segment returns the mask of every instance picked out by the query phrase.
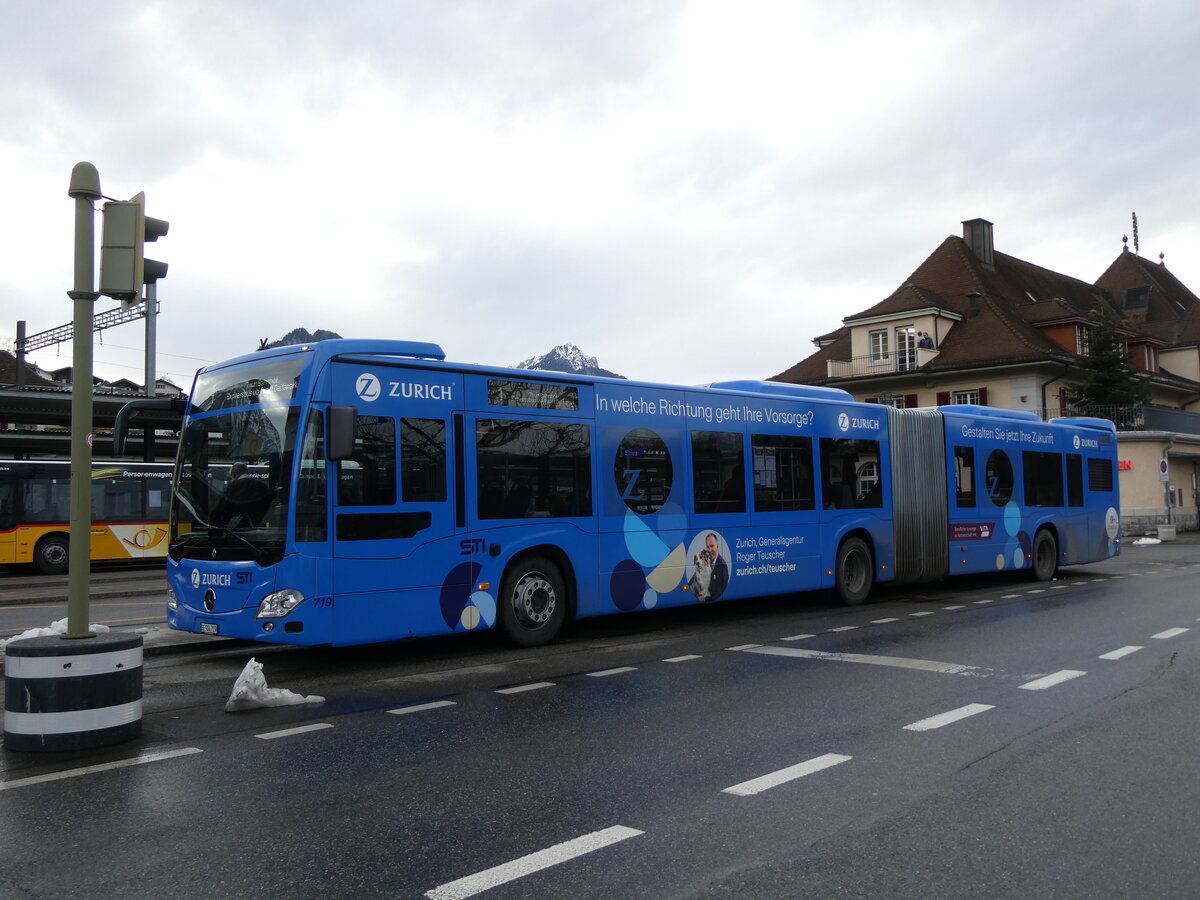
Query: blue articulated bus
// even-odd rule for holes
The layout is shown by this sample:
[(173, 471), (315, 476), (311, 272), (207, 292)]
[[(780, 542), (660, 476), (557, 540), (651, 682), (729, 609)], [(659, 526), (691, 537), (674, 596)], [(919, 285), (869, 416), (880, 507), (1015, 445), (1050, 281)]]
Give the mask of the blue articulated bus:
[(1061, 419), (1046, 423), (1032, 414), (973, 406), (904, 410), (857, 402), (838, 389), (753, 381), (684, 387), (450, 363), (436, 344), (397, 341), (333, 340), (246, 355), (199, 371), (184, 414), (170, 520), (168, 623), (175, 629), (279, 643), (348, 645), (498, 627), (521, 646), (545, 643), (574, 618), (817, 589), (833, 589), (846, 604), (865, 601), (874, 583), (935, 581), (949, 575), (1019, 569), (1045, 581), (1061, 566), (1114, 557), (1120, 548), (1115, 427), (1105, 419)]

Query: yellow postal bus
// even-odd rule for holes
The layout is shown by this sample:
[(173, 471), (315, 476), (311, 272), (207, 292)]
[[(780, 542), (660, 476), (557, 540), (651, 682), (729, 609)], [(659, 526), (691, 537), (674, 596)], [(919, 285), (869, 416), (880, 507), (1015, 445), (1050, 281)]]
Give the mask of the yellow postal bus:
[[(173, 465), (169, 464), (94, 461), (91, 476), (91, 561), (134, 560), (166, 557), (167, 529)], [(55, 574), (67, 572), (69, 552), (70, 462), (63, 460), (0, 460), (0, 565), (33, 563), (42, 573)]]

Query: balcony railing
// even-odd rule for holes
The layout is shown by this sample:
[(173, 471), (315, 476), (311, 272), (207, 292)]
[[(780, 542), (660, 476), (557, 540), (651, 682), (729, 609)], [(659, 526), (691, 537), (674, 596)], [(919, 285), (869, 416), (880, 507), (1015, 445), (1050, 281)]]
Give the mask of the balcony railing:
[(854, 357), (847, 360), (827, 360), (827, 377), (836, 377), (840, 378), (871, 375), (880, 375), (901, 373), (917, 369), (929, 363), (939, 355), (937, 350), (914, 348), (908, 351), (892, 352), (883, 357), (869, 356)]
[(1183, 434), (1200, 435), (1200, 414), (1174, 408), (1150, 405), (1098, 405), (1071, 407), (1041, 411), (1045, 420), (1066, 416), (1087, 416), (1112, 420), (1119, 431), (1165, 431)]

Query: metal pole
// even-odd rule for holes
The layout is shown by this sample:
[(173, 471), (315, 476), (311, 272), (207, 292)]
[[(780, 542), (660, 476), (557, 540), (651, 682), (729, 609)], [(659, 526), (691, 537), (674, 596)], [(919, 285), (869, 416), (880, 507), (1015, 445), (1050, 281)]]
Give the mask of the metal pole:
[(91, 487), (91, 441), (93, 422), (93, 382), (92, 327), (94, 303), (99, 294), (94, 291), (94, 201), (101, 197), (98, 171), (90, 162), (79, 162), (73, 168), (69, 193), (75, 200), (74, 271), (73, 289), (67, 293), (74, 303), (71, 423), (70, 523), (67, 639), (89, 638), (93, 636), (88, 630), (90, 577)]
[(145, 396), (152, 398), (156, 395), (156, 320), (157, 313), (156, 282), (152, 281), (145, 286), (145, 296), (144, 301), (146, 305), (145, 314)]
[(26, 353), (25, 349), (26, 341), (26, 322), (22, 320), (17, 321), (16, 344), (16, 363), (15, 382), (18, 389), (22, 388), (25, 384), (25, 363)]

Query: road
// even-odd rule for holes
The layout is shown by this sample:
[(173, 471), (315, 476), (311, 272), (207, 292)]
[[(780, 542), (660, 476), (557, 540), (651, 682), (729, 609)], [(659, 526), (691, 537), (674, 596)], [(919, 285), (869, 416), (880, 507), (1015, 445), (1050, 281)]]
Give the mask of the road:
[[(487, 635), (339, 650), (269, 648), (215, 639), (146, 660), (145, 737), (126, 746), (61, 758), (5, 753), (0, 774), (0, 894), (9, 897), (468, 897), (508, 898), (1061, 897), (1193, 897), (1200, 889), (1196, 696), (1200, 695), (1200, 543), (1129, 549), (1119, 560), (1074, 569), (1043, 586), (1007, 578), (956, 581), (917, 592), (885, 591), (878, 602), (848, 609), (812, 595), (587, 622), (550, 648), (513, 651)], [(326, 697), (320, 704), (227, 715), (222, 706), (239, 671), (251, 655), (263, 662), (270, 685)]]
[[(117, 628), (165, 623), (165, 579), (163, 563), (133, 564), (98, 567), (90, 576), (89, 622)], [(48, 576), (19, 570), (0, 574), (0, 640), (12, 637), (28, 629), (44, 627), (67, 616), (68, 576)]]

